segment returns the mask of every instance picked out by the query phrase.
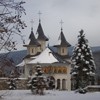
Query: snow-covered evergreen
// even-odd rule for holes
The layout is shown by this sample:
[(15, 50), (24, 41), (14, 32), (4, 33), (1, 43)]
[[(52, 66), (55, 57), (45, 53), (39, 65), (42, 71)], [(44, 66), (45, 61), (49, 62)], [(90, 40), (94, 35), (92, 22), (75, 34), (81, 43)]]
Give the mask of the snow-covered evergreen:
[(42, 69), (40, 65), (37, 65), (35, 69), (36, 73), (35, 71), (35, 77), (34, 75), (28, 83), (29, 87), (31, 90), (33, 94), (38, 94), (43, 95), (44, 94), (44, 90), (46, 87), (46, 79), (43, 75), (43, 73)]
[(74, 86), (75, 84), (75, 89), (83, 88), (89, 84), (94, 84), (95, 69), (95, 65), (91, 49), (88, 44), (88, 40), (85, 38), (85, 34), (82, 33), (85, 31), (81, 30), (79, 35), (78, 36), (78, 42), (76, 46), (74, 48), (71, 60), (72, 60), (72, 70), (71, 75), (72, 73), (72, 78), (73, 78), (75, 83)]
[(51, 90), (55, 88), (55, 79), (51, 76), (50, 75), (47, 79), (48, 90), (49, 89)]
[(7, 81), (9, 88), (8, 86), (9, 90), (15, 90), (17, 88), (16, 85), (16, 79), (12, 78), (8, 80), (8, 83)]

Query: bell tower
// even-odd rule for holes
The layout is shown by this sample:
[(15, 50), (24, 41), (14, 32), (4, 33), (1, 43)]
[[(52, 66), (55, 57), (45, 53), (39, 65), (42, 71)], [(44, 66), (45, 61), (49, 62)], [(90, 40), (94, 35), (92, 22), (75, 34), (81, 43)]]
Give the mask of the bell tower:
[(40, 15), (43, 14), (39, 11), (38, 15), (39, 13), (39, 24), (37, 30), (36, 34), (37, 33), (38, 34), (37, 41), (40, 43), (41, 47), (40, 46), (39, 50), (41, 53), (46, 47), (46, 41), (50, 40), (45, 36), (41, 23)]
[(67, 41), (63, 33), (63, 28), (62, 27), (63, 21), (61, 20), (60, 24), (61, 22), (61, 32), (59, 37), (60, 43), (60, 44), (53, 46), (56, 47), (57, 47), (57, 53), (62, 56), (64, 56), (68, 55), (68, 47), (71, 46)]
[[(34, 35), (33, 29), (33, 25), (32, 24), (31, 30), (31, 34), (29, 36), (29, 40), (30, 40), (28, 44), (24, 45), (24, 47), (27, 47), (27, 54), (30, 55), (35, 55), (39, 52), (38, 48), (41, 46), (39, 42), (37, 40)], [(33, 21), (30, 22), (33, 23)]]

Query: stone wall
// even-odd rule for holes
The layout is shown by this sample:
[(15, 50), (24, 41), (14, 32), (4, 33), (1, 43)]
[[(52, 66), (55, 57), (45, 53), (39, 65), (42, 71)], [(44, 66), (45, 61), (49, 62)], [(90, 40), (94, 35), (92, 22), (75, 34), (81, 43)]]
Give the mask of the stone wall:
[(0, 90), (4, 90), (8, 88), (8, 85), (5, 79), (0, 79)]
[[(16, 79), (16, 83), (17, 89), (23, 89), (21, 90), (26, 89), (27, 89), (27, 87), (28, 79)], [(7, 90), (9, 87), (7, 83), (9, 79), (10, 78), (0, 78), (0, 90)]]
[(28, 79), (18, 79), (17, 82), (17, 89), (27, 89), (27, 87)]

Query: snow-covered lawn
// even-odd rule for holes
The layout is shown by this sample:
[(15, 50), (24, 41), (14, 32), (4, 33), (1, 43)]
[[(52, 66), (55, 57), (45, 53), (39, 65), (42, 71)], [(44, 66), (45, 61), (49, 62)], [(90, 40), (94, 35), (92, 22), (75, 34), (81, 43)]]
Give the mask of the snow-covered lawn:
[(5, 93), (5, 96), (2, 97), (2, 100), (100, 100), (100, 92), (96, 92), (83, 94), (76, 93), (72, 91), (71, 92), (65, 91), (56, 91), (58, 90), (50, 91), (45, 91), (45, 95), (32, 95), (31, 91), (29, 90), (10, 90), (6, 91), (0, 91), (0, 95), (1, 93)]

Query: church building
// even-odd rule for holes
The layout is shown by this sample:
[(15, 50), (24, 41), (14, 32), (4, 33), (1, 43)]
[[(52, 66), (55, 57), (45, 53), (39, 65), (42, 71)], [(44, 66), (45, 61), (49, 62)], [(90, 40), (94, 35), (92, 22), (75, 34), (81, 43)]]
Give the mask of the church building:
[(49, 40), (44, 33), (41, 23), (41, 21), (39, 18), (39, 24), (37, 30), (38, 37), (36, 38), (33, 31), (33, 27), (31, 28), (31, 32), (29, 36), (30, 41), (29, 42), (29, 43), (24, 45), (27, 49), (27, 56), (24, 57), (23, 62), (18, 65), (19, 66), (23, 66), (24, 70), (23, 77), (28, 78), (30, 76), (34, 76), (35, 72), (35, 67), (37, 64), (41, 65), (43, 71), (45, 76), (48, 77), (52, 78), (54, 80), (55, 84), (55, 89), (66, 90), (70, 91), (71, 89), (71, 74), (70, 76), (71, 67), (70, 58), (68, 54), (69, 54), (68, 51), (68, 47), (72, 46), (67, 42), (67, 41), (64, 35), (62, 27), (61, 26), (60, 39), (60, 44), (55, 45), (51, 46), (48, 46), (46, 45), (48, 40)]

